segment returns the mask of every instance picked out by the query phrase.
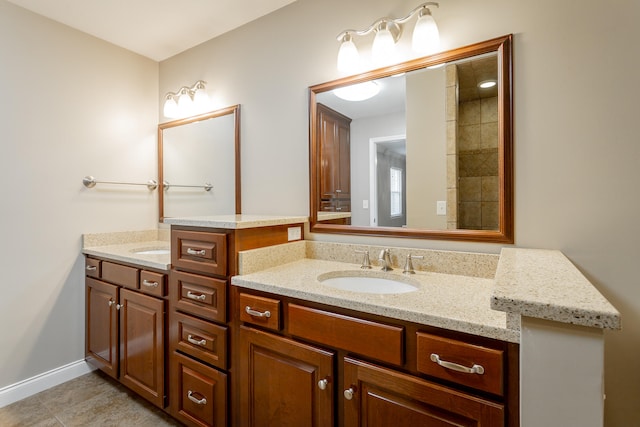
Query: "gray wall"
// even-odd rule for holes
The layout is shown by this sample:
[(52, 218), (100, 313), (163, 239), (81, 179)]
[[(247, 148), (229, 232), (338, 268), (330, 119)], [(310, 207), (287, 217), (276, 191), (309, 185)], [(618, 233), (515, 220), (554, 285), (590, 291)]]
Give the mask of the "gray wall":
[(2, 135), (0, 161), (0, 261), (2, 276), (0, 283), (0, 389), (7, 386), (84, 358), (84, 261), (81, 255), (81, 237), (83, 233), (157, 228), (157, 198), (145, 188), (98, 186), (91, 190), (82, 186), (82, 177), (93, 174), (98, 180), (141, 182), (157, 177), (156, 146), (158, 67), (157, 63), (29, 12), (0, 0), (0, 131)]

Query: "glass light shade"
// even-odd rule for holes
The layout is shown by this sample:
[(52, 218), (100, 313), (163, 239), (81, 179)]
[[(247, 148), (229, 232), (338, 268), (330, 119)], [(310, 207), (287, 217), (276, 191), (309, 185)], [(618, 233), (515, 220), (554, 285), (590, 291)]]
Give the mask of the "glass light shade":
[(438, 51), (440, 47), (440, 41), (438, 28), (431, 14), (427, 11), (419, 17), (414, 28), (412, 40), (412, 47), (414, 51), (424, 54), (430, 54)]
[(346, 39), (341, 43), (340, 48), (338, 53), (337, 64), (337, 69), (344, 73), (350, 74), (359, 71), (359, 60), (360, 62), (359, 54), (357, 48), (350, 38), (348, 40)]
[(193, 101), (193, 109), (194, 113), (200, 113), (208, 111), (210, 108), (210, 101), (208, 96), (203, 88), (196, 90)]
[(377, 65), (383, 65), (393, 61), (395, 46), (395, 41), (391, 33), (387, 28), (377, 30), (372, 47), (372, 52), (373, 62)]
[(179, 116), (178, 111), (178, 106), (176, 102), (173, 98), (172, 96), (165, 101), (163, 109), (163, 115), (168, 118), (176, 118)]
[(186, 117), (192, 115), (193, 106), (193, 102), (189, 94), (185, 90), (180, 96), (178, 100), (178, 112), (181, 117)]
[(333, 90), (333, 93), (338, 97), (345, 100), (350, 101), (362, 101), (371, 98), (379, 93), (380, 89), (379, 85), (372, 81), (365, 82), (336, 89)]

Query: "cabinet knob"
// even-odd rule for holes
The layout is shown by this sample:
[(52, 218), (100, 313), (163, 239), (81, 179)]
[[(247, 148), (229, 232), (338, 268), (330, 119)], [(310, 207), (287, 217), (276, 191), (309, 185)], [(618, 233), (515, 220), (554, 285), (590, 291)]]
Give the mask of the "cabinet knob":
[(108, 303), (109, 307), (111, 307), (114, 303), (114, 301), (113, 300), (109, 300)]
[(326, 389), (330, 381), (330, 379), (329, 377), (325, 377), (324, 379), (319, 380), (317, 384), (318, 384), (319, 389), (323, 390), (327, 390)]
[(355, 391), (353, 387), (351, 387), (343, 392), (345, 399), (350, 400), (352, 400), (355, 393)]

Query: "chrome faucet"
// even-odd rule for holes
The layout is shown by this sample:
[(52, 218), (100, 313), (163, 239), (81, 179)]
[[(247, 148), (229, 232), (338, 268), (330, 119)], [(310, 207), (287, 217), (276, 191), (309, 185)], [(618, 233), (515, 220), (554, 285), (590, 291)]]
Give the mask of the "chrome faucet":
[(379, 260), (382, 261), (382, 271), (389, 271), (393, 270), (391, 267), (390, 253), (390, 249), (382, 249), (379, 255)]
[(403, 272), (405, 274), (415, 274), (415, 271), (413, 266), (412, 259), (424, 259), (424, 256), (420, 256), (412, 255), (409, 253), (407, 256)]
[(363, 256), (362, 263), (360, 268), (363, 269), (371, 269), (371, 267), (369, 255), (369, 251), (367, 250), (355, 250), (356, 253), (363, 254)]

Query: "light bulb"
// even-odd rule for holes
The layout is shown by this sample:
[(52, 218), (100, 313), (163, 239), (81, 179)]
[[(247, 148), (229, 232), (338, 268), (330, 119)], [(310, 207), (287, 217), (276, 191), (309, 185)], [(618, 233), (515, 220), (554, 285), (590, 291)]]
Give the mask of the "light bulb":
[(193, 102), (187, 90), (183, 90), (178, 100), (178, 109), (180, 117), (186, 117), (192, 115), (193, 106)]
[(420, 16), (416, 23), (413, 33), (412, 42), (412, 47), (414, 51), (424, 54), (430, 54), (438, 51), (440, 46), (439, 32), (436, 23), (427, 7), (420, 12)]
[(337, 69), (342, 72), (348, 74), (356, 73), (359, 69), (359, 62), (360, 60), (358, 51), (350, 36), (347, 34), (343, 39), (338, 53), (337, 64)]
[(394, 37), (388, 29), (385, 27), (376, 31), (376, 35), (373, 42), (372, 49), (372, 54), (373, 60), (376, 65), (384, 65), (393, 62), (395, 43)]
[(163, 111), (163, 115), (168, 118), (176, 118), (179, 116), (178, 111), (178, 106), (176, 102), (173, 98), (174, 97), (169, 96), (166, 100), (164, 104)]
[(210, 106), (209, 98), (204, 88), (200, 88), (194, 93), (193, 106), (194, 113), (200, 113), (205, 112), (209, 110)]

